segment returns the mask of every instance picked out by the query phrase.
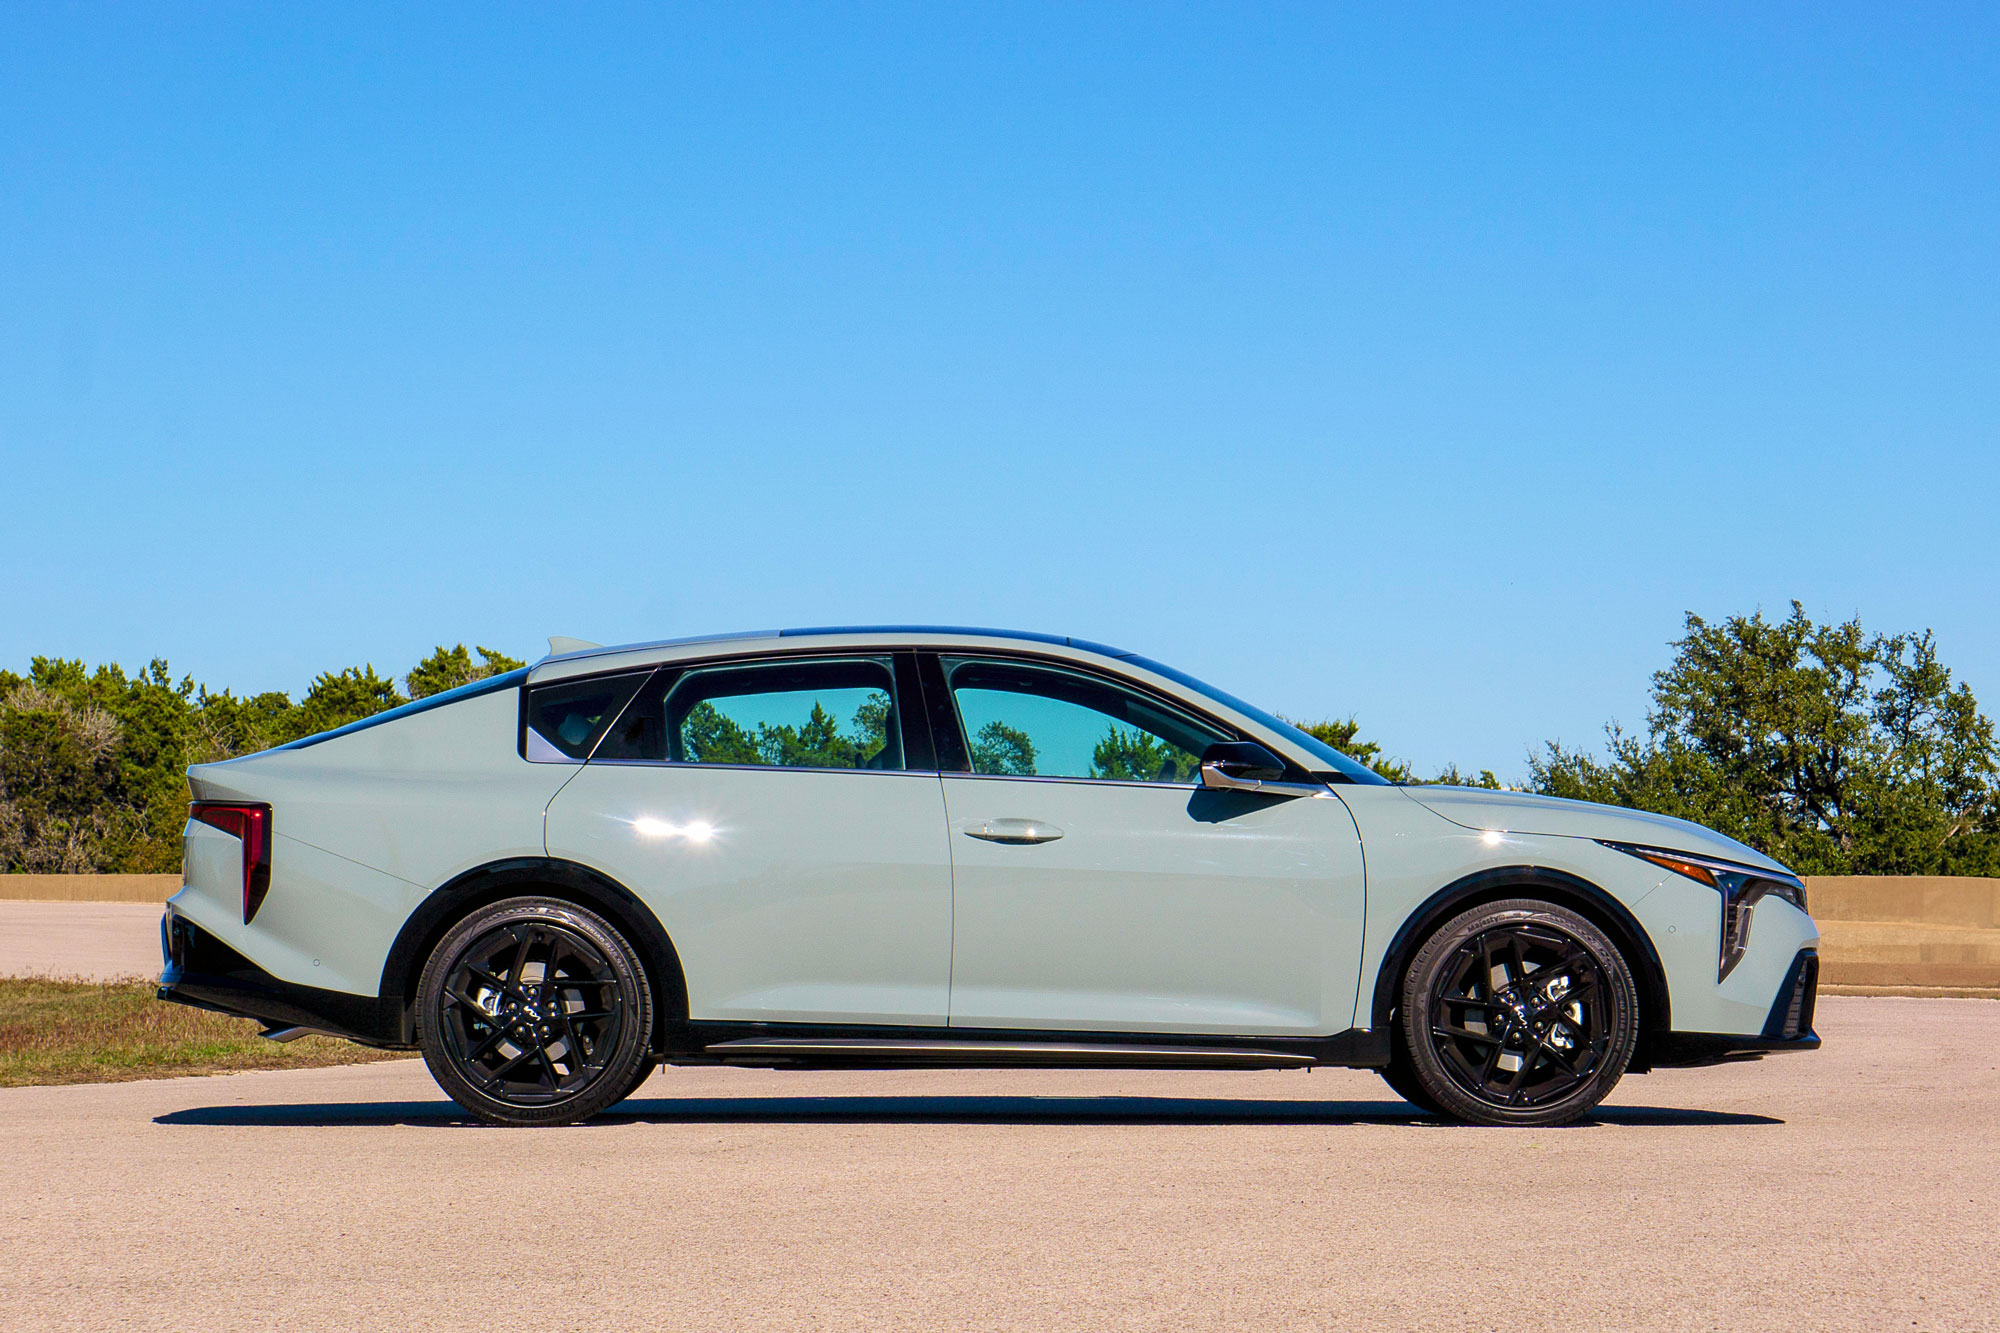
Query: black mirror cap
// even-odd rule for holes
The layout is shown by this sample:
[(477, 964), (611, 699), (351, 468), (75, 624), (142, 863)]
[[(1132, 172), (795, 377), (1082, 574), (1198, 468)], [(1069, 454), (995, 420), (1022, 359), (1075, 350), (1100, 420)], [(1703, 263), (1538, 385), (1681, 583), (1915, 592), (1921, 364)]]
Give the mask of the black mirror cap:
[(1209, 745), (1201, 755), (1203, 765), (1214, 763), (1228, 776), (1242, 780), (1275, 781), (1283, 779), (1287, 767), (1281, 758), (1260, 744), (1249, 741), (1220, 741)]

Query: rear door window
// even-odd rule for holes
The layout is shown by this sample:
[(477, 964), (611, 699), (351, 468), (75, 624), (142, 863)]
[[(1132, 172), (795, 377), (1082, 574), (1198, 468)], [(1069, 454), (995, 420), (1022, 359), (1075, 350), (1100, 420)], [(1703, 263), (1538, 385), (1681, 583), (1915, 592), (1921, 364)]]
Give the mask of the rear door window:
[(596, 758), (738, 766), (825, 769), (903, 770), (906, 758), (892, 659), (873, 656), (822, 660), (755, 662), (694, 669), (656, 683), (627, 709), (597, 752)]

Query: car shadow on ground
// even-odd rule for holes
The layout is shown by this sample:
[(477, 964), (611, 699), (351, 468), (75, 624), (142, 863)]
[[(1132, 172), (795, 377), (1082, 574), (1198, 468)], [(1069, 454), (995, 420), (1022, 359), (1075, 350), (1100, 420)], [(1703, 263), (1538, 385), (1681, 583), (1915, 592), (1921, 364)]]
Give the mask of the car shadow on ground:
[[(1148, 1097), (1144, 1096), (822, 1096), (810, 1097), (633, 1098), (589, 1122), (593, 1126), (628, 1124), (833, 1123), (894, 1124), (1158, 1124), (1401, 1125), (1443, 1127), (1445, 1123), (1403, 1102)], [(442, 1127), (479, 1125), (450, 1101), (426, 1101), (234, 1105), (189, 1108), (155, 1117), (155, 1123), (166, 1125), (311, 1127), (398, 1124)], [(1782, 1120), (1760, 1115), (1693, 1109), (1607, 1105), (1573, 1126), (1735, 1126), (1784, 1124)]]

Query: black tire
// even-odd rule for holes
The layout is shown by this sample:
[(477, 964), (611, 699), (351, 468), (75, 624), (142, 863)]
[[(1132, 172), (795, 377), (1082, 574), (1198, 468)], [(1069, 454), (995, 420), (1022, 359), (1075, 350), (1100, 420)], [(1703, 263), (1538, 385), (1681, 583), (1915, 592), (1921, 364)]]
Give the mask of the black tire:
[(624, 1092), (610, 1104), (614, 1106), (621, 1104), (633, 1096), (651, 1077), (660, 1067), (660, 1062), (650, 1054), (641, 1061)]
[(1425, 942), (1407, 968), (1400, 996), (1397, 1037), (1420, 1088), (1445, 1116), (1485, 1125), (1550, 1126), (1573, 1122), (1594, 1108), (1622, 1078), (1637, 1043), (1640, 1011), (1630, 966), (1606, 934), (1582, 915), (1547, 902), (1518, 898), (1486, 904), (1453, 917)]
[(574, 904), (552, 898), (523, 897), (500, 901), (474, 912), (447, 932), (426, 962), (417, 996), (417, 1037), (427, 1064), (440, 1087), (466, 1110), (487, 1123), (510, 1126), (561, 1125), (584, 1120), (629, 1095), (650, 1071), (653, 998), (642, 963), (625, 938), (601, 916)]
[(1399, 1049), (1389, 1065), (1378, 1068), (1377, 1072), (1396, 1094), (1419, 1110), (1434, 1116), (1444, 1116), (1445, 1112), (1424, 1087), (1405, 1051)]

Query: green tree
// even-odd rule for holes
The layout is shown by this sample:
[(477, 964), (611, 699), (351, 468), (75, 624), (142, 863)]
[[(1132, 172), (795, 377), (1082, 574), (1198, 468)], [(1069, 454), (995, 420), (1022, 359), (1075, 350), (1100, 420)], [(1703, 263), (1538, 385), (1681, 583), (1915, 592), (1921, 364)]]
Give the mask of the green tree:
[[(299, 703), (277, 690), (242, 698), (173, 676), (163, 659), (130, 677), (116, 663), (88, 669), (82, 661), (37, 657), (25, 676), (0, 670), (0, 873), (36, 869), (148, 872), (176, 869), (189, 794), (184, 771), (190, 765), (247, 754), (364, 718), (405, 701), (393, 682), (366, 666), (320, 675)], [(475, 679), (520, 665), (516, 660), (482, 646), (477, 664), (463, 651), (440, 648), (410, 673), (426, 692), (452, 672)]]
[(1530, 765), (1535, 790), (1688, 818), (1720, 830), (1808, 874), (2000, 874), (2000, 758), (1993, 731), (1966, 685), (1954, 685), (1930, 634), (1868, 635), (1857, 621), (1817, 625), (1795, 601), (1787, 619), (1771, 622), (1758, 613), (1713, 624), (1690, 612), (1672, 664), (1655, 674), (1645, 736), (1609, 727), (1604, 758), (1551, 743)]
[(1105, 737), (1094, 746), (1091, 776), (1106, 779), (1145, 781), (1189, 781), (1198, 775), (1199, 758), (1145, 731), (1111, 723)]
[(759, 723), (758, 747), (764, 763), (775, 767), (856, 768), (858, 747), (854, 741), (842, 735), (838, 719), (816, 700), (806, 721), (799, 725)]
[(124, 735), (117, 718), (105, 709), (77, 701), (31, 678), (13, 686), (0, 704), (0, 862), (6, 869), (48, 873), (79, 873), (116, 861), (139, 833), (139, 820), (121, 798), (119, 757)]
[(755, 738), (707, 701), (702, 701), (689, 710), (681, 725), (681, 735), (684, 757), (687, 762), (721, 764), (761, 764), (763, 756)]
[(393, 678), (380, 677), (371, 665), (346, 668), (338, 673), (324, 672), (317, 677), (298, 706), (292, 720), (293, 739), (334, 729), (408, 702), (397, 690)]
[(973, 772), (985, 775), (1030, 776), (1036, 774), (1036, 747), (1026, 732), (994, 719), (984, 725), (972, 743), (970, 759)]
[(1432, 779), (1420, 778), (1408, 762), (1388, 756), (1378, 742), (1360, 740), (1358, 719), (1351, 716), (1345, 719), (1333, 719), (1316, 722), (1292, 721), (1294, 725), (1394, 783), (1409, 785), (1447, 785), (1476, 787), (1499, 790), (1503, 787), (1492, 770), (1482, 770), (1475, 776), (1462, 773), (1455, 764), (1449, 764)]
[(460, 643), (448, 649), (440, 645), (405, 676), (405, 683), (411, 700), (420, 699), (523, 667), (524, 662), (483, 646), (475, 648), (481, 660), (476, 664), (464, 644)]

